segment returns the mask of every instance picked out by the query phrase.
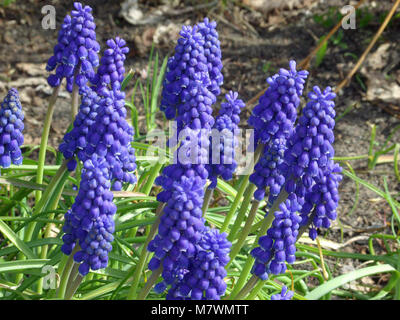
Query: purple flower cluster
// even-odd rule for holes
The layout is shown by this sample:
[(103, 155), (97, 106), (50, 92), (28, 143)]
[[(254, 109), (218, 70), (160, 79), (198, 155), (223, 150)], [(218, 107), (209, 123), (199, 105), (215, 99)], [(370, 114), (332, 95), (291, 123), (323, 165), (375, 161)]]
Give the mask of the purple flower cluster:
[[(162, 94), (161, 110), (165, 112), (167, 119), (176, 118), (178, 131), (176, 135), (178, 147), (174, 156), (174, 163), (166, 167), (155, 182), (164, 189), (158, 194), (157, 200), (165, 205), (156, 237), (149, 243), (148, 250), (155, 253), (149, 264), (149, 269), (153, 271), (161, 267), (163, 280), (155, 288), (158, 293), (169, 287), (168, 299), (217, 299), (225, 289), (223, 278), (226, 274), (222, 267), (227, 263), (226, 249), (230, 247), (224, 236), (219, 236), (205, 227), (201, 209), (204, 197), (204, 188), (209, 174), (205, 166), (208, 161), (209, 151), (209, 135), (214, 124), (212, 113), (212, 105), (216, 100), (215, 94), (219, 94), (219, 86), (222, 82), (219, 46), (215, 25), (207, 20), (195, 27), (183, 26), (173, 57), (168, 61), (168, 68)], [(233, 127), (233, 122), (238, 123), (240, 119), (235, 115), (240, 109), (241, 105), (233, 94), (233, 100), (224, 105), (224, 112), (231, 115), (230, 129)], [(205, 274), (201, 268), (211, 263), (216, 269)], [(197, 149), (190, 143), (195, 138)]]
[(93, 84), (97, 86), (97, 92), (103, 96), (107, 96), (110, 86), (112, 90), (120, 90), (124, 78), (125, 70), (124, 66), (124, 62), (126, 58), (126, 54), (129, 52), (129, 48), (125, 46), (127, 41), (117, 36), (115, 39), (111, 39), (107, 41), (108, 49), (106, 49), (101, 59), (99, 68), (98, 69), (96, 75), (92, 81)]
[(96, 40), (96, 36), (94, 19), (91, 13), (92, 9), (88, 6), (83, 7), (81, 3), (75, 1), (74, 6), (75, 10), (72, 10), (71, 15), (66, 16), (59, 32), (58, 38), (58, 42), (54, 49), (54, 55), (48, 61), (46, 69), (50, 71), (56, 70), (55, 73), (48, 77), (48, 82), (50, 86), (55, 87), (59, 86), (64, 76), (67, 80), (67, 91), (72, 92), (75, 76), (75, 82), (80, 88), (86, 85), (87, 81), (91, 79), (95, 76), (95, 68), (99, 65), (98, 53), (100, 50), (100, 45)]
[(299, 225), (307, 225), (310, 219), (312, 219), (309, 230), (309, 237), (314, 240), (317, 236), (317, 228), (323, 227), (324, 228), (329, 228), (331, 224), (331, 221), (335, 220), (337, 216), (336, 210), (338, 206), (339, 198), (338, 186), (343, 177), (339, 174), (343, 169), (337, 164), (330, 163), (330, 164), (324, 174), (315, 178), (316, 183), (312, 186), (311, 190), (306, 193), (305, 198), (305, 202), (301, 211), (302, 222)]
[[(215, 122), (214, 127), (211, 133), (210, 142), (210, 146), (209, 163), (206, 167), (209, 174), (210, 183), (209, 188), (215, 188), (217, 184), (217, 179), (220, 175), (224, 180), (228, 180), (232, 179), (233, 174), (237, 166), (235, 159), (235, 148), (237, 145), (237, 137), (235, 136), (240, 120), (239, 114), (245, 106), (244, 102), (240, 99), (238, 99), (238, 93), (230, 91), (226, 96), (227, 102), (221, 104), (221, 108)], [(214, 141), (215, 137), (218, 137), (219, 141)]]
[(295, 243), (297, 239), (299, 226), (302, 219), (296, 212), (301, 209), (301, 199), (297, 199), (296, 194), (291, 194), (285, 202), (280, 205), (280, 210), (275, 212), (275, 218), (271, 227), (267, 232), (267, 235), (260, 237), (259, 242), (258, 240), (259, 247), (254, 248), (251, 253), (256, 260), (253, 269), (253, 273), (263, 280), (267, 279), (269, 273), (278, 274), (286, 272), (286, 266), (285, 262), (292, 263), (295, 261)]
[[(89, 160), (93, 154), (106, 159), (110, 167), (111, 178), (113, 181), (112, 190), (121, 190), (123, 182), (132, 184), (136, 183), (136, 177), (134, 173), (136, 166), (135, 150), (131, 145), (133, 138), (133, 129), (126, 120), (125, 95), (121, 90), (121, 84), (123, 77), (125, 54), (129, 51), (124, 40), (118, 37), (107, 41), (109, 48), (105, 51), (105, 55), (101, 60), (101, 64), (95, 78), (96, 88), (83, 87), (80, 91), (82, 96), (82, 101), (74, 123), (74, 128), (65, 135), (63, 142), (60, 146), (60, 150), (66, 159), (70, 159), (76, 154), (81, 161)], [(72, 161), (70, 169), (74, 169)]]
[[(66, 134), (60, 146), (60, 150), (66, 159), (70, 159), (68, 169), (72, 171), (76, 166), (75, 155), (83, 164), (79, 191), (72, 208), (65, 215), (65, 219), (62, 252), (69, 256), (77, 244), (80, 246), (73, 259), (79, 264), (80, 275), (86, 275), (89, 271), (107, 267), (108, 255), (112, 248), (114, 225), (113, 216), (116, 211), (111, 190), (121, 190), (123, 182), (132, 184), (136, 183), (135, 168), (135, 151), (131, 144), (133, 137), (133, 129), (126, 120), (125, 95), (121, 90), (121, 83), (123, 79), (125, 55), (128, 51), (122, 38), (107, 41), (109, 48), (105, 52), (96, 75), (93, 68), (98, 65), (97, 53), (99, 49), (95, 37), (93, 18), (90, 13), (91, 9), (75, 3), (76, 11), (72, 11), (72, 19), (67, 16), (60, 32), (59, 43), (55, 49), (55, 56), (48, 61), (53, 68), (58, 64), (56, 75), (50, 76), (49, 83), (57, 87), (63, 76), (67, 77), (67, 85), (73, 79), (73, 75), (77, 70), (80, 72), (76, 79), (81, 97), (81, 104), (72, 130)], [(86, 80), (91, 80), (95, 86), (89, 87)]]
[(167, 71), (163, 86), (160, 109), (165, 113), (167, 119), (174, 119), (176, 116), (178, 130), (184, 128), (199, 129), (213, 126), (214, 120), (212, 116), (212, 109), (211, 105), (216, 101), (215, 91), (215, 84), (212, 84), (211, 76), (209, 69), (214, 70), (215, 59), (214, 50), (206, 49), (205, 44), (211, 41), (205, 41), (204, 36), (200, 31), (201, 30), (206, 34), (207, 27), (200, 28), (197, 26), (184, 26), (181, 31), (175, 51), (175, 55), (169, 59), (167, 66)]
[(293, 131), (294, 125), (297, 115), (297, 108), (300, 103), (300, 99), (308, 73), (307, 71), (296, 71), (296, 61), (290, 61), (289, 66), (289, 70), (284, 69), (280, 69), (279, 73), (267, 79), (269, 87), (259, 101), (259, 104), (254, 107), (252, 114), (249, 118), (248, 123), (255, 129), (255, 140), (256, 144), (260, 143), (265, 144), (274, 139), (282, 138), (287, 139)]
[(205, 41), (204, 46), (204, 54), (207, 60), (207, 65), (211, 83), (207, 88), (217, 97), (220, 93), (220, 88), (223, 83), (223, 76), (221, 72), (223, 66), (222, 63), (222, 56), (220, 46), (220, 42), (218, 38), (218, 33), (216, 29), (217, 24), (214, 20), (210, 22), (208, 18), (205, 18), (204, 21), (197, 24), (199, 31), (202, 35)]
[[(74, 121), (72, 130), (66, 133), (59, 148), (60, 152), (62, 152), (65, 159), (72, 159), (78, 151), (84, 150), (87, 146), (87, 140), (89, 129), (95, 122), (100, 101), (100, 96), (88, 86), (80, 88), (81, 103), (77, 114)], [(71, 171), (75, 169), (72, 167)]]
[(280, 210), (276, 212), (272, 227), (267, 231), (267, 235), (259, 238), (259, 246), (251, 252), (256, 261), (252, 272), (262, 279), (267, 278), (269, 273), (277, 274), (282, 273), (286, 270), (286, 263), (293, 263), (295, 258), (294, 254), (296, 250), (294, 244), (298, 235), (299, 226), (310, 226), (310, 238), (315, 239), (317, 232), (316, 228), (330, 226), (330, 221), (336, 219), (336, 209), (339, 201), (338, 186), (341, 179), (341, 168), (330, 159), (334, 156), (333, 144), (334, 140), (335, 111), (333, 99), (335, 95), (328, 86), (323, 92), (315, 86), (308, 96), (310, 100), (305, 107), (293, 134), (289, 137), (283, 161), (278, 167), (279, 173), (285, 177), (285, 190), (289, 194), (287, 200), (280, 205)]
[(74, 255), (74, 260), (80, 264), (79, 271), (83, 276), (87, 274), (90, 269), (95, 270), (106, 267), (108, 262), (108, 254), (112, 248), (111, 243), (113, 240), (114, 225), (113, 216), (116, 211), (116, 207), (113, 201), (113, 195), (110, 189), (111, 185), (109, 167), (104, 158), (95, 155), (91, 158), (86, 160), (82, 171), (81, 180), (78, 194), (72, 207), (65, 215), (65, 223), (63, 229), (65, 233), (63, 240), (64, 243), (61, 249), (66, 255), (70, 255), (78, 240), (80, 248)]
[(18, 165), (22, 164), (23, 159), (20, 147), (24, 141), (24, 137), (22, 132), (24, 128), (24, 116), (19, 98), (18, 91), (13, 88), (9, 90), (7, 95), (1, 104), (0, 113), (0, 167), (8, 168), (12, 163)]
[(249, 179), (257, 188), (254, 194), (254, 198), (260, 202), (265, 196), (265, 191), (266, 187), (269, 187), (270, 198), (273, 199), (278, 195), (285, 182), (285, 178), (280, 169), (281, 164), (283, 163), (283, 159), (286, 148), (286, 140), (284, 138), (271, 140), (264, 148), (263, 153), (254, 168), (254, 172), (251, 174)]
[(283, 285), (281, 293), (276, 294), (271, 296), (271, 300), (291, 300), (293, 298), (294, 292), (289, 290), (288, 289), (285, 285), (284, 287)]
[(250, 176), (250, 181), (257, 186), (254, 196), (256, 200), (261, 201), (265, 196), (266, 188), (269, 188), (270, 202), (276, 198), (285, 182), (285, 176), (279, 168), (283, 162), (284, 154), (287, 148), (287, 141), (294, 131), (294, 124), (297, 117), (297, 109), (300, 103), (300, 98), (303, 92), (304, 86), (308, 73), (307, 71), (296, 71), (296, 61), (290, 61), (288, 70), (281, 68), (279, 73), (267, 79), (269, 87), (260, 99), (248, 121), (249, 125), (253, 126), (255, 131), (255, 143), (265, 144), (263, 152), (259, 160), (254, 169), (254, 173)]
[[(195, 251), (194, 256), (187, 260), (187, 265), (177, 271), (177, 275), (174, 282), (168, 292), (166, 298), (168, 300), (219, 300), (222, 295), (224, 295), (226, 288), (226, 284), (223, 280), (227, 274), (224, 267), (229, 261), (229, 253), (231, 244), (226, 238), (226, 233), (219, 234), (218, 230), (205, 227), (202, 238), (195, 247)], [(165, 282), (160, 282), (155, 289), (158, 293), (165, 290), (166, 286)]]
[(94, 153), (99, 157), (104, 157), (110, 168), (110, 178), (115, 181), (112, 186), (113, 190), (121, 190), (123, 182), (132, 184), (136, 183), (136, 177), (134, 173), (136, 169), (135, 159), (135, 151), (131, 144), (133, 137), (133, 129), (126, 120), (127, 112), (125, 106), (125, 93), (118, 91), (110, 91), (108, 97), (102, 98), (99, 103), (96, 117), (93, 124), (89, 127), (89, 131), (87, 137), (87, 146), (82, 150), (78, 151), (78, 158), (83, 161), (90, 158)]
[(322, 92), (319, 87), (315, 86), (308, 96), (310, 100), (304, 108), (297, 127), (289, 142), (288, 150), (285, 154), (285, 163), (282, 169), (289, 178), (286, 188), (288, 192), (292, 192), (296, 191), (298, 195), (304, 196), (306, 189), (312, 186), (315, 177), (324, 173), (324, 172), (331, 162), (331, 159), (334, 155), (334, 150), (332, 145), (334, 141), (334, 135), (333, 131), (335, 124), (334, 99), (336, 95), (329, 86)]
[(149, 243), (148, 250), (155, 253), (149, 264), (149, 270), (156, 270), (162, 263), (163, 269), (162, 277), (168, 286), (175, 281), (175, 270), (183, 268), (187, 263), (188, 258), (194, 255), (195, 251), (195, 246), (200, 240), (204, 225), (201, 208), (204, 195), (204, 180), (193, 169), (184, 171), (172, 166), (164, 168), (163, 175), (156, 179), (156, 183), (162, 186), (164, 190), (158, 194), (157, 200), (166, 204), (160, 219), (160, 223), (156, 237)]

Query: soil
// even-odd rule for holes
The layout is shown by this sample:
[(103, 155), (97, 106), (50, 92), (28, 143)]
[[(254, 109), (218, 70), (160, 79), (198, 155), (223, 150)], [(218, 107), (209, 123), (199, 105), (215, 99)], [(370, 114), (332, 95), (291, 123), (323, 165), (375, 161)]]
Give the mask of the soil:
[[(345, 6), (349, 1), (304, 1), (305, 4), (290, 9), (280, 8), (267, 12), (262, 12), (247, 6), (229, 3), (223, 11), (219, 5), (166, 17), (157, 23), (138, 26), (131, 25), (120, 16), (121, 1), (98, 1), (84, 1), (93, 8), (99, 43), (104, 47), (107, 39), (118, 35), (126, 40), (131, 49), (126, 64), (126, 69), (136, 70), (135, 78), (140, 77), (144, 78), (153, 35), (160, 25), (168, 26), (177, 31), (182, 24), (193, 24), (207, 16), (217, 21), (223, 56), (224, 89), (223, 94), (232, 89), (239, 92), (241, 98), (246, 102), (265, 87), (265, 79), (282, 67), (287, 67), (291, 58), (301, 62), (316, 45), (319, 39), (331, 30), (316, 22), (313, 16), (325, 13), (331, 8)], [(45, 63), (52, 53), (52, 49), (56, 42), (58, 29), (65, 15), (72, 8), (72, 1), (18, 1), (5, 8), (0, 8), (0, 97), (4, 96), (9, 88), (13, 86), (19, 90), (26, 117), (25, 144), (39, 144), (43, 122), (51, 90), (46, 82)], [(377, 126), (377, 142), (381, 144), (392, 130), (400, 123), (399, 119), (384, 110), (390, 106), (383, 101), (369, 101), (366, 97), (366, 84), (368, 80), (364, 74), (357, 73), (349, 85), (340, 92), (336, 100), (337, 115), (342, 114), (349, 106), (356, 105), (353, 109), (337, 122), (335, 148), (337, 156), (353, 156), (367, 154), (372, 124)], [(350, 242), (341, 251), (369, 253), (365, 236), (377, 231), (391, 233), (389, 225), (392, 214), (389, 204), (367, 188), (360, 186), (359, 201), (354, 211), (349, 214), (355, 202), (356, 187), (353, 181), (345, 177), (340, 186), (339, 220), (327, 234), (327, 238), (337, 243)], [(329, 44), (326, 55), (318, 67), (313, 59), (307, 89), (317, 84), (321, 86), (335, 86), (344, 78), (373, 37), (381, 22), (374, 18), (367, 26), (342, 31), (343, 37), (339, 45)], [(367, 159), (350, 162), (358, 176), (383, 190), (385, 177), (392, 196), (400, 201), (400, 186), (394, 174), (393, 163), (380, 164), (373, 170), (367, 170)], [(69, 95), (63, 90), (55, 112), (49, 144), (56, 148), (69, 124)], [(373, 52), (383, 43), (393, 44), (390, 50), (396, 52), (400, 38), (400, 19), (395, 19), (386, 29), (372, 51)], [(57, 30), (44, 30), (41, 26), (41, 9), (46, 3), (56, 7)], [(171, 36), (165, 35), (159, 39), (155, 48), (162, 58), (173, 52), (177, 36), (176, 32)], [(379, 1), (379, 6), (372, 2), (367, 9), (377, 18), (391, 8), (393, 1)], [(336, 272), (341, 274), (351, 271), (360, 264), (356, 260), (340, 260)], [(159, 1), (139, 1), (145, 13), (153, 10), (159, 5)], [(247, 119), (253, 106), (248, 104), (242, 118)], [(376, 242), (377, 253), (385, 253), (384, 247), (380, 242)], [(400, 131), (393, 136), (392, 142), (400, 142)], [(142, 102), (137, 99), (140, 115), (144, 115)], [(400, 65), (398, 60), (391, 68), (398, 71)], [(196, 6), (200, 1), (188, 1), (187, 5)], [(182, 9), (185, 5), (181, 4), (176, 10)], [(343, 239), (341, 239), (341, 227), (343, 227)], [(375, 277), (372, 286), (378, 282)]]

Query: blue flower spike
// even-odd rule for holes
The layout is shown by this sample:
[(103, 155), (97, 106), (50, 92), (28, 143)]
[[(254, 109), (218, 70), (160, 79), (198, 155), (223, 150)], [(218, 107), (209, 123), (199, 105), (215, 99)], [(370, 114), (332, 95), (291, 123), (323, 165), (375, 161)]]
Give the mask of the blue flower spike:
[(58, 38), (58, 42), (54, 48), (54, 52), (47, 62), (46, 70), (50, 72), (55, 70), (55, 73), (48, 77), (48, 84), (53, 87), (58, 87), (63, 79), (66, 78), (68, 91), (72, 92), (74, 83), (74, 79), (77, 86), (81, 88), (85, 86), (89, 80), (93, 79), (95, 75), (95, 69), (99, 64), (98, 54), (100, 50), (100, 46), (96, 39), (96, 27), (92, 13), (92, 8), (88, 6), (84, 6), (78, 2), (74, 2), (74, 10), (71, 11), (71, 15), (67, 15), (64, 20), (59, 31)]
[(24, 129), (24, 116), (21, 105), (18, 92), (15, 88), (11, 88), (1, 104), (0, 113), (0, 167), (6, 168), (10, 166), (11, 164), (18, 165), (22, 164), (23, 159), (21, 150), (20, 148), (24, 141), (23, 131)]

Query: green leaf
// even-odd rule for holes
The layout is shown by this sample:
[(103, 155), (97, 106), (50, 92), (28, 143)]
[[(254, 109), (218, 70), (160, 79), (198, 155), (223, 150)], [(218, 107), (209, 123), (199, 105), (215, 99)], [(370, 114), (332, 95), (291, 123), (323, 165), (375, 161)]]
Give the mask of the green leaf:
[(33, 259), (37, 258), (33, 252), (30, 249), (24, 242), (24, 241), (19, 238), (10, 228), (4, 221), (0, 220), (0, 230), (4, 235), (7, 238), (29, 259)]
[(400, 184), (400, 172), (398, 166), (398, 159), (400, 147), (400, 144), (397, 143), (395, 146), (394, 153), (394, 167), (395, 175), (397, 178)]
[(135, 73), (133, 70), (130, 70), (126, 77), (124, 79), (121, 85), (121, 90), (124, 91), (126, 87), (133, 77)]
[(101, 287), (91, 291), (86, 294), (82, 295), (80, 298), (80, 300), (90, 300), (98, 297), (111, 292), (118, 288), (119, 284), (120, 281), (116, 281), (105, 285)]
[(362, 179), (357, 176), (346, 170), (343, 170), (342, 173), (356, 182), (357, 182), (363, 185), (372, 191), (373, 191), (383, 198), (387, 200), (386, 194), (381, 190), (373, 185)]
[(217, 185), (217, 189), (225, 193), (229, 196), (235, 199), (237, 192), (232, 186), (221, 179), (218, 179)]
[[(327, 40), (321, 47), (316, 54), (316, 67), (318, 67), (322, 62), (326, 54), (328, 42)], [(324, 36), (320, 38), (319, 42), (322, 42), (324, 40), (325, 36)]]
[(313, 300), (317, 300), (319, 299), (333, 290), (347, 283), (358, 279), (363, 277), (372, 275), (380, 273), (395, 272), (396, 270), (392, 266), (387, 264), (372, 266), (357, 270), (351, 272), (340, 276), (333, 279), (322, 284), (305, 296), (306, 299)]
[(0, 262), (0, 273), (3, 272), (16, 272), (20, 273), (22, 270), (33, 269), (37, 269), (41, 268), (46, 265), (47, 265), (50, 260), (48, 259), (32, 259), (28, 260), (11, 261), (7, 262)]
[(164, 58), (162, 66), (161, 66), (159, 74), (157, 76), (158, 62), (158, 53), (156, 56), (156, 60), (154, 65), (153, 78), (152, 94), (151, 101), (151, 120), (153, 125), (155, 125), (155, 117), (158, 106), (158, 98), (160, 91), (166, 68), (168, 59), (168, 57)]
[(385, 178), (384, 180), (384, 186), (387, 197), (387, 201), (389, 204), (392, 210), (393, 214), (396, 218), (399, 223), (400, 223), (400, 219), (399, 212), (398, 212), (396, 207), (394, 203), (394, 199), (392, 198), (388, 189), (387, 182)]
[[(32, 248), (41, 246), (50, 245), (62, 245), (63, 243), (62, 239), (56, 238), (46, 238), (44, 239), (37, 239), (25, 244), (28, 248)], [(0, 250), (0, 256), (3, 256), (11, 254), (18, 252), (18, 248), (14, 246), (10, 246), (8, 247)]]

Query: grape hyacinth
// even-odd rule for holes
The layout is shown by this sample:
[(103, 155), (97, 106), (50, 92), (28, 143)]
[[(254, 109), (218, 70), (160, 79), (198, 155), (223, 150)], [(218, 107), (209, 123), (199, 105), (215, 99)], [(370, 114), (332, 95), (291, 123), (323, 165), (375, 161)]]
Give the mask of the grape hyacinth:
[(124, 45), (126, 45), (126, 41), (120, 37), (116, 37), (115, 40), (110, 38), (107, 42), (108, 48), (104, 53), (100, 61), (100, 65), (94, 78), (91, 82), (97, 87), (96, 89), (98, 93), (102, 96), (107, 96), (108, 89), (117, 90), (121, 90), (121, 85), (123, 81), (125, 72), (124, 63), (126, 59), (126, 55), (129, 51), (129, 48)]
[[(221, 104), (221, 108), (215, 122), (213, 130), (210, 139), (210, 146), (209, 163), (206, 167), (209, 174), (209, 178), (211, 182), (208, 188), (215, 188), (217, 184), (217, 179), (220, 175), (224, 180), (228, 180), (232, 179), (233, 174), (237, 166), (235, 159), (235, 148), (237, 145), (236, 129), (237, 131), (240, 120), (239, 114), (245, 106), (244, 102), (240, 99), (238, 99), (238, 93), (231, 91), (226, 95), (227, 102)], [(215, 143), (212, 139), (214, 130), (220, 133), (216, 136), (221, 139)], [(218, 157), (218, 159), (214, 159), (215, 153)]]
[(18, 165), (22, 164), (23, 157), (20, 147), (24, 141), (24, 137), (22, 132), (24, 128), (24, 116), (19, 98), (18, 92), (15, 88), (11, 88), (1, 104), (0, 113), (0, 167), (6, 168), (10, 166), (11, 164)]
[(276, 294), (271, 296), (271, 300), (291, 300), (293, 298), (294, 292), (289, 290), (288, 289), (285, 285), (284, 287), (283, 285), (281, 293)]
[[(158, 233), (148, 246), (148, 251), (155, 253), (149, 264), (149, 269), (155, 271), (161, 267), (163, 282), (157, 285), (157, 291), (169, 286), (172, 291), (185, 277), (187, 269), (196, 258), (196, 249), (203, 236), (205, 227), (201, 209), (204, 197), (204, 189), (208, 176), (208, 172), (205, 165), (208, 161), (209, 135), (214, 122), (212, 115), (212, 105), (216, 100), (215, 94), (209, 90), (212, 89), (209, 70), (211, 60), (207, 60), (205, 53), (211, 59), (214, 52), (205, 50), (205, 41), (198, 26), (183, 26), (181, 36), (175, 49), (175, 55), (168, 61), (168, 70), (164, 84), (160, 109), (165, 112), (167, 119), (176, 118), (177, 123), (176, 142), (178, 147), (174, 155), (174, 163), (164, 168), (162, 174), (156, 179), (155, 183), (164, 189), (157, 196), (158, 201), (165, 204), (158, 229)], [(179, 133), (185, 133), (184, 139)], [(190, 144), (195, 139), (195, 146)]]
[(82, 276), (86, 275), (90, 269), (95, 270), (106, 267), (108, 262), (108, 254), (112, 248), (111, 243), (113, 240), (114, 225), (113, 216), (116, 211), (116, 207), (113, 201), (113, 195), (109, 188), (111, 187), (109, 165), (104, 158), (94, 155), (84, 162), (79, 190), (78, 194), (72, 207), (65, 215), (65, 223), (63, 229), (65, 233), (63, 240), (64, 243), (61, 249), (66, 255), (70, 255), (78, 240), (80, 248), (74, 255), (74, 259), (77, 263), (81, 263), (79, 267), (79, 271)]
[(95, 30), (96, 26), (92, 14), (92, 8), (88, 6), (83, 6), (78, 2), (74, 2), (74, 10), (71, 11), (71, 15), (66, 16), (59, 32), (58, 37), (58, 42), (54, 49), (54, 54), (48, 61), (46, 68), (49, 72), (55, 70), (55, 73), (49, 76), (48, 81), (49, 85), (53, 87), (58, 87), (65, 76), (67, 83), (67, 91), (72, 92), (74, 81), (74, 76), (76, 76), (75, 81), (76, 85), (81, 88), (91, 79), (95, 76), (95, 69), (99, 64), (98, 52), (100, 51), (100, 46), (96, 39), (96, 34)]
[(295, 243), (298, 233), (299, 226), (310, 226), (309, 234), (312, 239), (316, 238), (317, 232), (316, 228), (330, 226), (330, 221), (336, 219), (336, 210), (339, 198), (337, 188), (341, 178), (340, 167), (333, 162), (334, 150), (332, 146), (334, 139), (333, 131), (335, 123), (334, 99), (335, 95), (328, 86), (323, 92), (316, 85), (308, 96), (310, 100), (305, 107), (293, 134), (288, 141), (288, 147), (284, 156), (284, 161), (279, 167), (286, 180), (285, 189), (288, 194), (287, 201), (280, 205), (280, 211), (275, 212), (275, 219), (266, 236), (260, 237), (259, 246), (253, 250), (252, 254), (256, 261), (252, 272), (261, 279), (268, 278), (268, 273), (279, 274), (286, 270), (286, 263), (294, 263)]
[[(188, 149), (185, 159), (193, 159), (191, 151), (196, 160), (187, 162), (180, 155), (180, 150), (185, 148), (187, 140), (183, 140), (175, 153), (175, 163), (164, 168), (161, 174), (154, 182), (164, 189), (157, 196), (158, 201), (165, 204), (158, 229), (158, 233), (148, 246), (148, 251), (155, 253), (149, 264), (149, 269), (153, 271), (162, 266), (162, 275), (165, 286), (173, 285), (181, 274), (180, 270), (187, 266), (189, 259), (193, 258), (195, 253), (195, 247), (202, 237), (202, 232), (204, 228), (204, 222), (201, 209), (204, 197), (204, 189), (208, 175), (205, 165), (208, 155), (207, 151), (199, 146), (193, 150)], [(193, 130), (188, 129), (189, 133)], [(195, 131), (195, 135), (199, 134)]]
[(278, 274), (284, 273), (286, 270), (286, 261), (291, 264), (295, 261), (295, 243), (297, 239), (299, 226), (302, 219), (296, 212), (301, 209), (302, 199), (298, 199), (295, 194), (290, 194), (287, 200), (279, 206), (279, 210), (275, 212), (275, 218), (271, 227), (267, 232), (267, 235), (260, 237), (259, 242), (258, 240), (259, 247), (254, 248), (251, 253), (255, 260), (252, 272), (262, 280), (266, 280), (269, 273)]
[(205, 41), (204, 46), (204, 54), (207, 60), (207, 65), (211, 83), (208, 88), (215, 96), (219, 95), (221, 91), (220, 87), (222, 86), (223, 82), (223, 76), (221, 72), (223, 66), (222, 63), (222, 56), (220, 46), (220, 42), (218, 38), (218, 33), (216, 29), (217, 24), (215, 21), (211, 21), (206, 17), (203, 21), (197, 24), (199, 31), (202, 35)]
[(163, 86), (160, 110), (164, 112), (167, 119), (172, 119), (177, 118), (178, 125), (178, 130), (187, 127), (194, 129), (199, 129), (209, 125), (211, 128), (214, 122), (211, 105), (216, 101), (216, 97), (208, 88), (211, 84), (210, 75), (208, 71), (208, 61), (205, 55), (205, 41), (203, 36), (199, 31), (199, 26), (183, 26), (178, 43), (175, 49), (175, 55), (168, 60), (167, 71)]
[[(79, 88), (82, 99), (78, 114), (75, 119), (73, 129), (65, 135), (63, 142), (60, 146), (60, 150), (66, 159), (71, 159), (76, 155), (83, 163), (83, 167), (79, 192), (71, 209), (65, 215), (64, 235), (63, 239), (64, 243), (62, 251), (69, 256), (77, 242), (80, 247), (74, 256), (75, 262), (80, 263), (79, 271), (82, 276), (86, 275), (90, 270), (95, 270), (106, 267), (108, 262), (108, 254), (112, 248), (114, 225), (113, 216), (116, 211), (111, 190), (121, 190), (124, 182), (132, 184), (136, 183), (136, 176), (135, 151), (131, 144), (133, 137), (133, 129), (126, 120), (125, 95), (121, 90), (121, 83), (123, 79), (125, 55), (128, 51), (122, 38), (107, 41), (109, 48), (105, 52), (96, 77), (90, 77), (95, 86), (91, 87), (86, 86)], [(73, 170), (75, 161), (68, 161), (68, 169)]]
[(290, 61), (289, 66), (289, 70), (284, 69), (280, 69), (279, 73), (267, 79), (269, 87), (259, 101), (258, 105), (255, 106), (248, 121), (249, 125), (253, 127), (255, 131), (255, 143), (267, 144), (271, 140), (280, 138), (287, 139), (293, 131), (294, 125), (297, 115), (296, 110), (300, 103), (300, 99), (308, 73), (307, 71), (296, 71), (296, 61)]
[[(65, 159), (69, 159), (73, 158), (76, 153), (80, 150), (84, 150), (87, 146), (87, 138), (89, 129), (95, 122), (100, 101), (100, 96), (93, 90), (89, 86), (80, 87), (81, 103), (79, 109), (74, 121), (72, 130), (66, 133), (61, 144), (59, 148), (60, 152), (62, 152)], [(72, 167), (71, 171), (75, 169)]]
[(265, 147), (263, 153), (254, 168), (254, 172), (251, 174), (249, 179), (257, 188), (254, 194), (254, 198), (259, 201), (263, 200), (265, 196), (265, 188), (269, 186), (269, 192), (270, 196), (269, 203), (273, 201), (280, 192), (281, 188), (285, 182), (285, 178), (280, 169), (280, 167), (283, 162), (284, 153), (286, 149), (286, 140), (282, 138), (280, 139), (275, 139), (269, 142)]
[[(202, 238), (196, 246), (196, 252), (193, 258), (189, 260), (187, 268), (178, 271), (181, 276), (177, 277), (177, 281), (173, 285), (168, 291), (166, 298), (168, 300), (219, 300), (222, 295), (224, 295), (226, 288), (226, 284), (223, 280), (227, 274), (224, 267), (229, 261), (229, 253), (231, 244), (226, 238), (226, 233), (219, 234), (218, 230), (205, 227)], [(162, 291), (166, 287), (164, 283), (159, 283), (157, 290)]]
[(276, 198), (285, 182), (285, 176), (279, 168), (283, 161), (284, 154), (287, 148), (287, 140), (292, 134), (294, 130), (294, 126), (297, 116), (297, 109), (300, 103), (300, 98), (303, 92), (304, 86), (308, 73), (307, 71), (296, 71), (296, 61), (290, 61), (288, 70), (281, 68), (279, 73), (267, 79), (269, 86), (265, 93), (259, 100), (259, 104), (255, 106), (248, 121), (249, 125), (253, 126), (255, 143), (264, 145), (263, 152), (254, 169), (254, 173), (250, 176), (250, 180), (257, 188), (254, 194), (256, 200), (260, 201), (265, 197), (265, 193), (267, 186), (269, 189), (269, 205)]
[(334, 150), (332, 145), (334, 141), (334, 135), (333, 131), (335, 124), (334, 99), (336, 95), (329, 86), (322, 92), (318, 86), (314, 86), (313, 91), (308, 94), (310, 100), (303, 109), (303, 113), (296, 128), (295, 132), (289, 141), (289, 145), (284, 157), (284, 162), (282, 169), (289, 179), (285, 189), (290, 193), (297, 189), (299, 195), (304, 196), (305, 190), (313, 185), (314, 179), (317, 175), (322, 175), (331, 162), (334, 155)]
[[(331, 221), (335, 220), (337, 216), (336, 210), (338, 206), (339, 198), (339, 194), (338, 189), (339, 183), (342, 179), (340, 173), (342, 169), (338, 164), (330, 163), (327, 169), (322, 176), (318, 176), (315, 180), (316, 182), (311, 189), (305, 196), (305, 203), (301, 211), (302, 222), (300, 224), (301, 226), (310, 224), (309, 233), (310, 238), (314, 241), (317, 236), (317, 228), (323, 227), (324, 228), (329, 228), (331, 224)], [(308, 215), (312, 212), (310, 216)]]
[[(157, 200), (166, 204), (165, 205), (156, 237), (149, 243), (148, 250), (155, 253), (149, 264), (149, 269), (153, 271), (157, 269), (162, 264), (163, 269), (162, 274), (164, 281), (167, 285), (171, 285), (175, 280), (176, 271), (185, 267), (188, 263), (188, 259), (195, 254), (195, 246), (201, 239), (201, 235), (204, 228), (204, 223), (201, 209), (204, 193), (204, 180), (192, 169), (185, 172), (175, 170), (170, 166), (164, 169), (164, 174), (156, 179), (156, 183), (162, 186), (164, 190), (157, 195)], [(174, 175), (175, 179), (168, 177), (169, 174)]]
[(112, 186), (113, 190), (121, 190), (123, 181), (134, 185), (136, 182), (136, 177), (134, 173), (136, 169), (135, 159), (135, 151), (131, 144), (133, 137), (133, 129), (126, 120), (127, 112), (125, 106), (125, 93), (118, 91), (111, 91), (108, 96), (100, 100), (99, 105), (94, 123), (90, 126), (87, 138), (87, 145), (85, 149), (78, 151), (78, 157), (82, 162), (89, 158), (94, 154), (105, 158), (110, 168), (110, 179), (115, 180)]
[[(125, 40), (118, 38), (106, 41), (110, 48), (106, 50), (95, 78), (97, 87), (85, 87), (81, 89), (82, 102), (75, 120), (73, 129), (65, 135), (63, 142), (60, 146), (60, 150), (66, 159), (70, 159), (76, 154), (81, 161), (88, 159), (94, 154), (100, 157), (105, 157), (110, 167), (113, 190), (121, 190), (123, 182), (134, 184), (137, 180), (134, 172), (136, 168), (135, 159), (135, 150), (131, 145), (133, 138), (133, 129), (126, 120), (127, 112), (125, 106), (125, 93), (120, 91), (123, 77), (125, 55), (128, 51)], [(74, 169), (72, 161), (69, 169)]]

